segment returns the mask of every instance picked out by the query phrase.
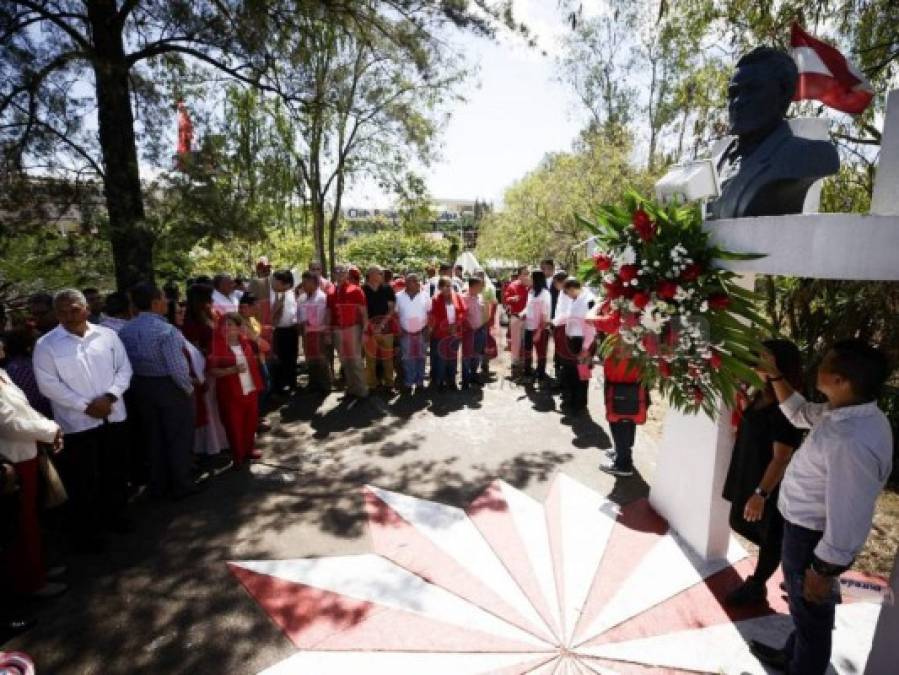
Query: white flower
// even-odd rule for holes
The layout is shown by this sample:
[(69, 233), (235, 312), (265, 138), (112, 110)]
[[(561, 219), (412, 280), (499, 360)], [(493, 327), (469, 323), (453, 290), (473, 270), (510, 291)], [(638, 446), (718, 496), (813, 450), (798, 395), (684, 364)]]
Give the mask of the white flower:
[(657, 334), (661, 333), (663, 327), (668, 321), (668, 317), (653, 311), (652, 312), (644, 311), (641, 316), (640, 323), (647, 331)]
[(700, 306), (700, 310), (699, 311), (704, 314), (709, 312), (709, 306), (707, 301), (703, 301)]
[(619, 335), (624, 342), (628, 344), (636, 344), (637, 340), (635, 336), (631, 332), (627, 330), (620, 330)]
[(674, 300), (679, 301), (686, 300), (689, 296), (688, 292), (682, 287), (678, 285), (674, 296)]
[(653, 265), (654, 268), (659, 268), (660, 266), (660, 262), (658, 261), (653, 261), (652, 265)]
[(615, 258), (615, 262), (619, 267), (623, 265), (634, 264), (638, 258), (635, 250), (629, 243)]

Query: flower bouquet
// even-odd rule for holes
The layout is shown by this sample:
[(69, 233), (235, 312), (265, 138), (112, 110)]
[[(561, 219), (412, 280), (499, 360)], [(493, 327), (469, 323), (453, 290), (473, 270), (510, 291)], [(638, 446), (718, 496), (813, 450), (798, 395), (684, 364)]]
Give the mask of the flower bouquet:
[(663, 205), (629, 191), (623, 206), (601, 206), (594, 222), (578, 218), (596, 236), (597, 252), (581, 267), (581, 277), (594, 288), (600, 289), (601, 304), (596, 312), (595, 325), (606, 336), (600, 349), (602, 357), (628, 358), (639, 371), (644, 386), (658, 388), (675, 409), (694, 413), (702, 410), (714, 417), (720, 401), (732, 406), (742, 383), (761, 384), (753, 368), (761, 347), (758, 329), (769, 325), (754, 309), (760, 297), (736, 284), (737, 275), (716, 265), (716, 260), (753, 259), (761, 256), (724, 251), (709, 244), (699, 206), (675, 204)]

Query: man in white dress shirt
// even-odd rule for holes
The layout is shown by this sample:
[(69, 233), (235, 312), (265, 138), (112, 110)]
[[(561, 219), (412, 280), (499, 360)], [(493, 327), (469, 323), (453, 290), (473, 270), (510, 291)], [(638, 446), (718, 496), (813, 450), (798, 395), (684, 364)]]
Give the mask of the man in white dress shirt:
[(761, 365), (787, 419), (798, 428), (811, 430), (789, 464), (781, 485), (777, 507), (785, 519), (782, 564), (794, 629), (782, 650), (753, 640), (749, 644), (754, 655), (770, 667), (796, 675), (823, 675), (829, 669), (836, 604), (840, 598), (835, 579), (851, 566), (865, 542), (871, 527), (876, 501), (892, 470), (893, 440), (889, 421), (876, 402), (891, 371), (885, 353), (853, 338), (836, 343), (818, 369), (816, 388), (828, 399), (826, 404), (809, 403), (784, 380), (772, 355), (763, 355)]
[(320, 279), (312, 270), (302, 273), (301, 292), (297, 299), (297, 318), (299, 330), (302, 337), (304, 353), (309, 377), (308, 390), (329, 394), (332, 387), (332, 360), (329, 348), (330, 321), (327, 304), (327, 294), (320, 286)]
[(235, 312), (239, 312), (239, 301), (242, 294), (237, 288), (236, 282), (231, 275), (225, 274), (217, 274), (213, 279), (213, 286), (214, 290), (212, 296), (213, 304), (214, 308), (223, 314)]
[(130, 385), (132, 369), (124, 347), (115, 331), (88, 323), (88, 305), (82, 293), (74, 288), (59, 291), (54, 298), (54, 308), (59, 325), (38, 341), (33, 354), (35, 376), (40, 391), (51, 403), (55, 420), (64, 431), (65, 445), (57, 463), (69, 495), (73, 523), (71, 533), (82, 550), (96, 550), (102, 545), (95, 528), (105, 526), (117, 531), (124, 531), (130, 526), (124, 514), (127, 501), (127, 484), (128, 448), (124, 422), (127, 414), (121, 397)]
[(565, 398), (564, 407), (570, 415), (579, 415), (585, 412), (587, 407), (589, 382), (580, 378), (577, 365), (589, 363), (592, 358), (595, 329), (585, 318), (595, 303), (594, 297), (590, 290), (584, 288), (578, 279), (571, 277), (564, 282), (564, 292), (568, 299), (565, 316), (556, 316), (555, 325), (565, 325), (565, 347), (566, 351), (563, 355), (563, 367), (562, 385)]
[(276, 360), (272, 373), (273, 394), (280, 395), (287, 390), (293, 392), (296, 388), (296, 371), (299, 348), (299, 336), (297, 322), (297, 310), (296, 297), (294, 292), (295, 280), (292, 272), (288, 270), (279, 270), (272, 275), (270, 300), (273, 330), (273, 350)]
[(403, 390), (405, 394), (413, 387), (417, 387), (417, 391), (423, 391), (426, 359), (428, 315), (431, 308), (431, 299), (428, 293), (422, 290), (419, 276), (415, 273), (408, 273), (405, 278), (406, 284), (405, 289), (396, 295), (396, 310), (400, 326), (400, 347), (403, 366)]

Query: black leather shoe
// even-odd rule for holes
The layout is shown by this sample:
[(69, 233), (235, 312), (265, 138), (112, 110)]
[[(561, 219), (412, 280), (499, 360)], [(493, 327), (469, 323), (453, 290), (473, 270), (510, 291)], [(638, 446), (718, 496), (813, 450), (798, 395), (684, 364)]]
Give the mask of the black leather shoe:
[(750, 651), (759, 661), (765, 665), (781, 672), (786, 672), (788, 664), (788, 655), (782, 648), (775, 648), (752, 639), (749, 643)]
[(742, 584), (727, 595), (724, 601), (726, 605), (733, 607), (745, 606), (763, 603), (766, 599), (767, 594), (765, 586), (756, 582), (751, 577)]

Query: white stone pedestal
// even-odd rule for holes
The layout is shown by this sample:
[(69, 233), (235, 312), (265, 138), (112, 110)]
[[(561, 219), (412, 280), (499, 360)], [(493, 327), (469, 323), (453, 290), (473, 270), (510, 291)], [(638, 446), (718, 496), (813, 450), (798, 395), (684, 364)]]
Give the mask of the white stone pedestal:
[(728, 518), (730, 503), (724, 500), (721, 495), (731, 456), (734, 440), (729, 411), (722, 411), (717, 422), (704, 414), (688, 415), (670, 409), (666, 416), (656, 470), (650, 494), (650, 501), (654, 509), (671, 523), (681, 537), (704, 559), (726, 558), (730, 532)]
[(897, 555), (890, 582), (895, 599), (895, 603), (891, 605), (884, 605), (881, 610), (871, 650), (865, 670), (865, 675), (880, 675), (899, 671), (899, 627), (899, 603), (899, 579), (899, 555)]

